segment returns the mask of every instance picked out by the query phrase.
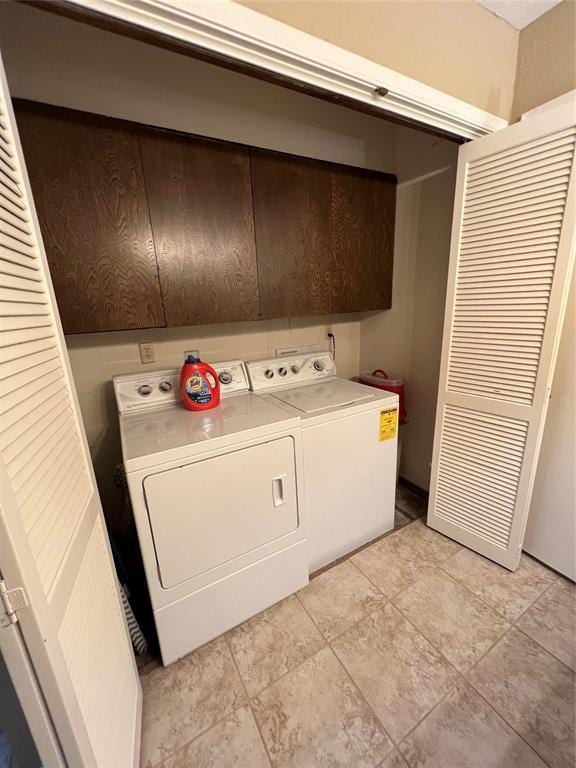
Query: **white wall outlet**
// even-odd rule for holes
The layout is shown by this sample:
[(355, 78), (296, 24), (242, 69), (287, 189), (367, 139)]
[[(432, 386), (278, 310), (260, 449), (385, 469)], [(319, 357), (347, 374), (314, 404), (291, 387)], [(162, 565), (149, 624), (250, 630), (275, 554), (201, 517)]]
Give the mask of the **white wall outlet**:
[(139, 349), (141, 361), (142, 364), (146, 364), (155, 362), (155, 357), (154, 348), (152, 343), (139, 343)]
[(192, 356), (196, 358), (200, 358), (199, 350), (197, 349), (193, 349), (191, 350), (185, 350), (184, 353), (184, 360), (186, 360), (188, 356)]

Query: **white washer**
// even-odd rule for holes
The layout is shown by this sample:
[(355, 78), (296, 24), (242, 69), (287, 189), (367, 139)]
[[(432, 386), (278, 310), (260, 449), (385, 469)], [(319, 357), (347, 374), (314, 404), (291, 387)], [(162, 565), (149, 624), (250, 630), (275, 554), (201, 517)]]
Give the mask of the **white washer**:
[(308, 527), (309, 568), (314, 571), (393, 528), (394, 517), (397, 442), (398, 396), (337, 377), (335, 363), (329, 352), (308, 354), (287, 358), (278, 358), (246, 363), (252, 390), (301, 417), (303, 440), (305, 492)]
[(273, 403), (250, 393), (244, 363), (234, 361), (215, 365), (221, 382), (221, 406), (204, 412), (188, 412), (181, 403), (178, 369), (114, 377), (124, 463), (163, 660), (166, 665), (306, 585), (308, 581), (302, 487), (302, 455), (300, 418)]

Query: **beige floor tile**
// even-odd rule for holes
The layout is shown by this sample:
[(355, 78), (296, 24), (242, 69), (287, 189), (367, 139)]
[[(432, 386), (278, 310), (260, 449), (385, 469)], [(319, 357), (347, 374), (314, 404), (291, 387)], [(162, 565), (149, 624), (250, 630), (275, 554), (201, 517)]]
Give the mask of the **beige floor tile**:
[(391, 750), (392, 745), (382, 726), (368, 706), (328, 646), (252, 700), (255, 714), (275, 768), (375, 768)]
[(309, 585), (298, 593), (303, 604), (316, 623), (327, 640), (331, 640), (381, 605), (385, 602), (385, 598), (359, 570), (351, 561), (345, 561), (314, 578)]
[(552, 584), (556, 577), (551, 571), (523, 556), (516, 571), (512, 572), (469, 550), (463, 548), (443, 564), (443, 568), (466, 587), (510, 621), (514, 621)]
[(221, 637), (185, 657), (167, 668), (161, 667), (153, 670), (142, 676), (143, 710), (141, 765), (146, 768), (157, 765), (170, 754), (184, 745), (246, 702), (246, 696), (225, 639)]
[(410, 768), (545, 768), (545, 764), (536, 754), (482, 698), (475, 690), (462, 682), (431, 712), (399, 746)]
[(575, 677), (572, 671), (532, 640), (514, 628), (488, 653), (468, 675), (470, 681), (489, 702), (538, 753), (545, 761), (557, 768), (573, 768), (576, 763), (575, 744)]
[(521, 617), (517, 624), (523, 631), (571, 668), (576, 670), (576, 590), (573, 585), (568, 586), (565, 582), (557, 582)]
[(254, 617), (230, 632), (228, 636), (233, 654), (250, 697), (266, 687), (320, 649), (325, 643), (324, 638), (304, 609), (296, 596), (292, 596)]
[(403, 533), (419, 523), (414, 523), (399, 531), (384, 538), (353, 556), (352, 561), (389, 599), (408, 587), (421, 578), (431, 575), (434, 570), (433, 566), (419, 558), (404, 540)]
[(226, 719), (214, 726), (164, 762), (162, 768), (270, 768), (270, 764), (252, 714), (249, 707), (245, 706), (230, 714)]
[(404, 542), (410, 546), (418, 557), (427, 562), (437, 565), (441, 565), (462, 548), (459, 544), (428, 527), (423, 520), (418, 520), (413, 524), (402, 529), (396, 535), (401, 536)]
[(479, 600), (465, 588), (440, 569), (436, 569), (432, 575), (419, 581), (392, 600), (398, 608), (447, 659), (461, 672), (465, 671), (483, 655), (510, 626), (500, 615)]
[(397, 742), (452, 688), (458, 676), (451, 666), (409, 622), (391, 605), (387, 605), (362, 621), (336, 640), (332, 647), (392, 738)]
[(383, 762), (377, 768), (407, 768), (407, 765), (405, 761), (398, 751), (394, 750), (389, 756), (385, 758)]

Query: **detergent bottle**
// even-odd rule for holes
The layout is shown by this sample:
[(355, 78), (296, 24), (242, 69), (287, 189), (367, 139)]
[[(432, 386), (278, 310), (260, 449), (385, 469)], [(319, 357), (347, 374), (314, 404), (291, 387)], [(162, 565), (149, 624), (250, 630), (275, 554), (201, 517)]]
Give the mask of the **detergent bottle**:
[(210, 365), (191, 355), (188, 355), (182, 368), (180, 379), (180, 385), (183, 401), (186, 408), (191, 411), (201, 411), (210, 409), (220, 405), (220, 385), (217, 373)]

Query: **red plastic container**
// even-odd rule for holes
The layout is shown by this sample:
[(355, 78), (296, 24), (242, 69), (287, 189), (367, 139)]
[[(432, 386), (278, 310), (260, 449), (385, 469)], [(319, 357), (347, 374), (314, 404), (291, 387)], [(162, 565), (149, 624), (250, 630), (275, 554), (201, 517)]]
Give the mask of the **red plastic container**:
[(217, 407), (220, 402), (220, 385), (217, 373), (210, 365), (193, 356), (188, 356), (183, 366), (180, 377), (180, 385), (183, 401), (186, 408), (191, 411), (203, 411)]
[(399, 424), (406, 424), (408, 421), (405, 405), (405, 396), (403, 379), (399, 377), (389, 377), (387, 373), (381, 369), (376, 369), (371, 373), (366, 371), (361, 373), (360, 377), (360, 381), (365, 384), (384, 390), (392, 392), (399, 396)]

